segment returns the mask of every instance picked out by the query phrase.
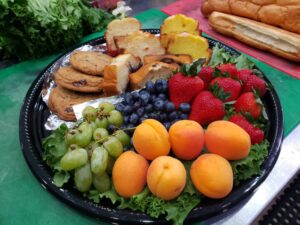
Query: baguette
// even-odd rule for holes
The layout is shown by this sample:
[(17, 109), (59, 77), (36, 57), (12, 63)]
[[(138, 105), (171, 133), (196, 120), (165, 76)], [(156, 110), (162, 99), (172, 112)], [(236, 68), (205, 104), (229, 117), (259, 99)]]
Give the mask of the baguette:
[(214, 11), (216, 11), (234, 15), (244, 17), (272, 25), (277, 26), (289, 31), (300, 34), (300, 0), (205, 0), (203, 3), (201, 8), (203, 15), (208, 16)]
[(300, 62), (300, 35), (275, 27), (248, 19), (231, 15), (226, 14), (217, 12), (213, 12), (209, 17), (209, 23), (214, 30), (228, 36), (236, 38), (236, 39), (249, 45), (272, 53), (295, 62)]

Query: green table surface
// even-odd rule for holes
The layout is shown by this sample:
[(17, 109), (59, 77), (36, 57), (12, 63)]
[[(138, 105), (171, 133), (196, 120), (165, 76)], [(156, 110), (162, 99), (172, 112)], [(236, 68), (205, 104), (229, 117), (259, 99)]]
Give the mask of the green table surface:
[[(11, 225), (20, 224), (27, 225), (44, 224), (69, 225), (83, 224), (87, 225), (96, 224), (107, 224), (102, 221), (97, 220), (70, 207), (53, 196), (53, 195), (43, 188), (31, 172), (24, 159), (19, 141), (19, 126), (18, 128), (19, 114), (23, 100), (29, 87), (38, 74), (53, 60), (59, 55), (54, 55), (40, 59), (28, 61), (0, 70), (0, 125), (1, 129), (0, 142), (1, 147), (0, 162), (0, 225)], [(284, 124), (285, 135), (292, 131), (299, 122), (300, 118), (300, 81), (266, 65), (253, 59), (257, 65), (267, 76), (271, 81), (280, 98), (284, 114), (285, 126)], [(141, 13), (136, 16), (143, 24), (143, 28), (157, 28), (166, 17), (165, 13), (152, 9)], [(104, 34), (100, 32), (84, 38), (83, 42)]]

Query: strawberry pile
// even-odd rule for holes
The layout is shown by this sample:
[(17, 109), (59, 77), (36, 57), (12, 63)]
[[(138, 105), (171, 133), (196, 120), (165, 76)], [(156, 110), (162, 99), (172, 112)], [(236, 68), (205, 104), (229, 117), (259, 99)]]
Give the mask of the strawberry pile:
[(264, 132), (261, 128), (261, 122), (266, 120), (263, 105), (261, 99), (266, 92), (267, 88), (266, 82), (249, 69), (237, 69), (236, 65), (231, 63), (222, 64), (215, 67), (207, 66), (202, 67), (203, 61), (198, 61), (190, 65), (184, 65), (180, 71), (172, 76), (169, 80), (169, 95), (170, 99), (177, 108), (181, 103), (189, 103), (191, 106), (191, 111), (189, 115), (189, 120), (195, 120), (203, 126), (205, 126), (214, 121), (219, 120), (226, 119), (242, 127), (250, 136), (252, 144), (258, 144), (262, 142), (264, 138)]

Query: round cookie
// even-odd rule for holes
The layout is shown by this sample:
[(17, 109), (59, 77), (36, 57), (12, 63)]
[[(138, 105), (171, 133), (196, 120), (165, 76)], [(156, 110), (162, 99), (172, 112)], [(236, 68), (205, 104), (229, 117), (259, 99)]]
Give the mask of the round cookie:
[(48, 102), (48, 106), (51, 111), (55, 114), (57, 114), (60, 119), (68, 121), (76, 121), (76, 119), (72, 106), (78, 104), (88, 101), (103, 97), (103, 94), (91, 94), (79, 93), (65, 89), (65, 88), (58, 86), (52, 90), (49, 97)]
[(103, 78), (101, 77), (88, 75), (76, 70), (70, 66), (65, 66), (67, 67), (60, 67), (55, 74), (55, 80), (57, 84), (67, 89), (79, 92), (94, 93), (99, 93), (103, 91)]
[(76, 69), (84, 73), (91, 75), (96, 75), (100, 76), (103, 75), (103, 71), (105, 66), (110, 64), (113, 58), (109, 56), (100, 52), (90, 51), (76, 51), (70, 55), (70, 64)]

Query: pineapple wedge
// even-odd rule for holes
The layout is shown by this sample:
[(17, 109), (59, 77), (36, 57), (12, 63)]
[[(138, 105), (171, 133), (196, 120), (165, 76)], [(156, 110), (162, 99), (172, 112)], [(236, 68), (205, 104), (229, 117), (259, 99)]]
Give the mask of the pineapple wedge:
[(161, 43), (163, 47), (167, 47), (169, 40), (173, 38), (176, 34), (180, 33), (185, 32), (196, 35), (197, 35), (201, 34), (198, 28), (198, 21), (186, 16), (182, 14), (177, 14), (172, 16), (171, 16), (164, 20), (164, 21), (160, 28), (161, 39)]
[(211, 50), (209, 49), (209, 45), (207, 39), (203, 37), (184, 32), (184, 33), (177, 34), (171, 38), (168, 44), (167, 49), (167, 53), (172, 54), (186, 54), (191, 56), (193, 60), (193, 61), (198, 59), (201, 58), (206, 58), (207, 63), (210, 58), (211, 54)]

